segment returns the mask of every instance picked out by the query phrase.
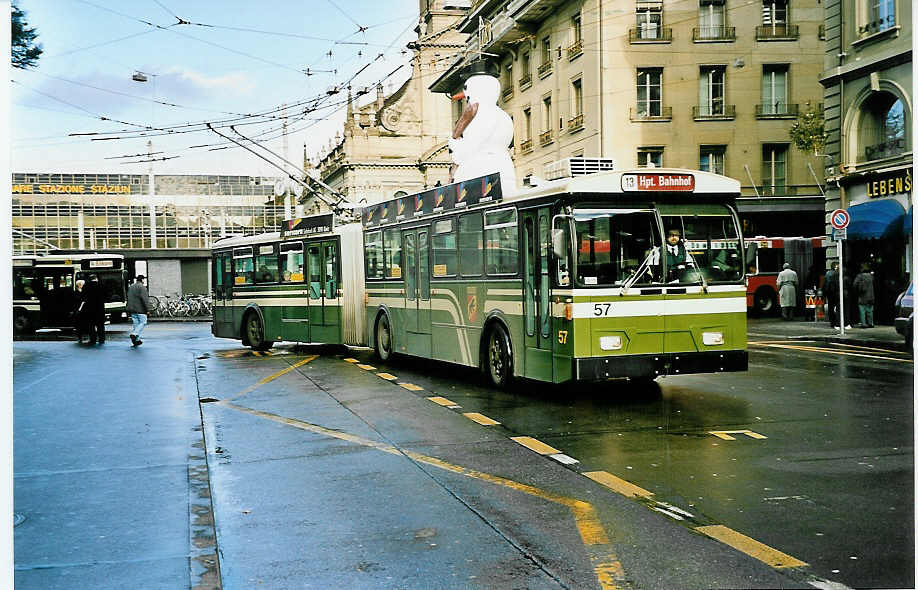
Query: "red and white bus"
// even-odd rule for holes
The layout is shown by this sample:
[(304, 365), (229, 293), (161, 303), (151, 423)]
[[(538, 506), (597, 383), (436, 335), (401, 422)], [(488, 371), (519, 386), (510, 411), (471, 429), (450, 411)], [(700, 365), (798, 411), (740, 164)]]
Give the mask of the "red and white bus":
[(778, 312), (778, 291), (776, 283), (777, 276), (785, 262), (789, 262), (799, 276), (798, 296), (807, 308), (817, 308), (820, 302), (816, 301), (824, 279), (825, 269), (827, 238), (823, 236), (806, 238), (802, 237), (770, 237), (758, 236), (745, 239), (746, 248), (755, 250), (755, 263), (748, 266), (746, 270), (747, 282), (747, 310), (758, 315), (772, 315)]

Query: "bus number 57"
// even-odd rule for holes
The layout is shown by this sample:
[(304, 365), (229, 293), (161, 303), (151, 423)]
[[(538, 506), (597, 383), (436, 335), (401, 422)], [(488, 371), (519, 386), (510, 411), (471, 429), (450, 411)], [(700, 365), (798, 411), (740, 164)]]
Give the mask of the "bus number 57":
[(611, 308), (611, 303), (607, 302), (605, 303), (595, 303), (593, 312), (594, 316), (599, 317), (603, 317), (608, 316)]

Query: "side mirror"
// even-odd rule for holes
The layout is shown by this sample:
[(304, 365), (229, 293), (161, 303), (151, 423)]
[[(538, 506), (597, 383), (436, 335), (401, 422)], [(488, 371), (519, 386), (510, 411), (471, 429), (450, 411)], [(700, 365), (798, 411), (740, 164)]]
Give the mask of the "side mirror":
[(566, 233), (563, 229), (557, 228), (552, 228), (552, 247), (554, 255), (558, 258), (565, 258), (568, 253), (568, 247), (566, 237)]
[(747, 269), (750, 265), (755, 264), (758, 244), (754, 242), (746, 244), (745, 257), (745, 265)]

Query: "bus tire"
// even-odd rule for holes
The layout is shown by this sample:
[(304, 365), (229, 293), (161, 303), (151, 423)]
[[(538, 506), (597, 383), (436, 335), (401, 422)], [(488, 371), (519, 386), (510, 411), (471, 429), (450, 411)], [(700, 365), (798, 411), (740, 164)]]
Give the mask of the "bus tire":
[(374, 354), (381, 361), (385, 362), (391, 359), (393, 353), (392, 340), (391, 325), (388, 314), (382, 312), (377, 318), (374, 331)]
[(14, 334), (16, 335), (31, 334), (34, 328), (26, 310), (14, 310), (13, 323)]
[(777, 310), (777, 300), (776, 293), (770, 289), (764, 288), (760, 288), (754, 293), (753, 306), (756, 315), (765, 316), (774, 315)]
[(486, 352), (484, 356), (485, 372), (490, 383), (496, 387), (503, 388), (509, 384), (513, 376), (512, 355), (510, 341), (505, 329), (500, 324), (496, 323), (489, 329)]
[(253, 311), (248, 314), (244, 323), (247, 340), (252, 349), (262, 351), (270, 349), (274, 343), (265, 339), (264, 325), (258, 313)]

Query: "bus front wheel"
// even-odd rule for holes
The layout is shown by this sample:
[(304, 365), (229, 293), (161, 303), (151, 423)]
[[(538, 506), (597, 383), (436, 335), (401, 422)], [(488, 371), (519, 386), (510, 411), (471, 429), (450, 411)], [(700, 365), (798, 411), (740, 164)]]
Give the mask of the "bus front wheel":
[(510, 342), (505, 330), (499, 325), (494, 325), (490, 330), (487, 343), (487, 374), (491, 383), (498, 388), (506, 387), (510, 381), (512, 374), (512, 356), (510, 346)]
[(382, 361), (388, 361), (392, 355), (392, 346), (391, 325), (387, 314), (383, 313), (377, 319), (375, 331), (374, 348), (374, 352), (377, 358)]
[(270, 349), (274, 343), (265, 339), (264, 326), (258, 314), (253, 312), (247, 316), (246, 323), (246, 334), (248, 342), (252, 349), (261, 351)]

